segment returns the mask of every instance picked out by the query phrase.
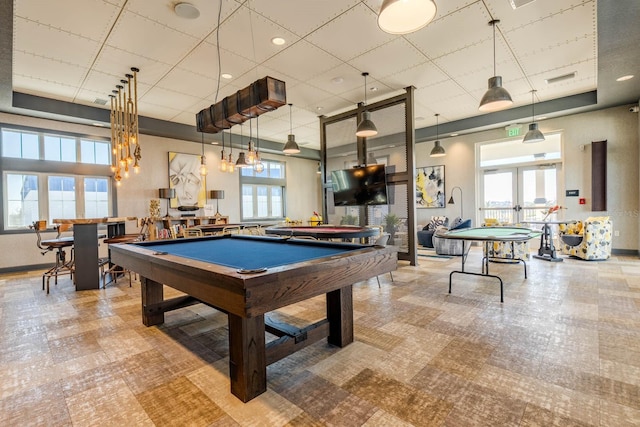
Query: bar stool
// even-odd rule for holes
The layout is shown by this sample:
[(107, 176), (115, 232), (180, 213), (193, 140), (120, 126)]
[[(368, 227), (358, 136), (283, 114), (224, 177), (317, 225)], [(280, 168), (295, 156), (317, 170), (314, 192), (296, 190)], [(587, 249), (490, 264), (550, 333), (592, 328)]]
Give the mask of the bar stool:
[[(147, 218), (143, 218), (139, 220), (140, 229), (138, 234), (126, 234), (109, 238), (103, 240), (106, 245), (120, 243), (131, 243), (144, 241), (151, 219)], [(129, 286), (132, 287), (131, 271), (117, 265), (111, 263), (110, 256), (106, 260), (105, 264), (110, 266), (106, 269), (102, 268), (101, 273), (103, 286), (103, 290), (109, 282), (106, 281), (106, 276), (110, 275), (113, 282), (117, 284), (117, 278), (119, 274), (128, 274)]]
[[(54, 227), (58, 234), (55, 239), (42, 240), (41, 232), (46, 231), (46, 220), (40, 220), (33, 223), (30, 227), (34, 229), (37, 235), (37, 245), (43, 256), (47, 253), (55, 250), (56, 256), (56, 264), (44, 273), (42, 278), (43, 288), (44, 291), (46, 282), (46, 293), (49, 294), (50, 289), (49, 282), (50, 278), (54, 276), (54, 284), (57, 285), (57, 280), (59, 275), (64, 275), (69, 274), (73, 280), (74, 266), (73, 251), (74, 237), (61, 237), (62, 233), (71, 229), (71, 225), (67, 224), (61, 224)], [(67, 260), (65, 249), (71, 247), (70, 256)]]

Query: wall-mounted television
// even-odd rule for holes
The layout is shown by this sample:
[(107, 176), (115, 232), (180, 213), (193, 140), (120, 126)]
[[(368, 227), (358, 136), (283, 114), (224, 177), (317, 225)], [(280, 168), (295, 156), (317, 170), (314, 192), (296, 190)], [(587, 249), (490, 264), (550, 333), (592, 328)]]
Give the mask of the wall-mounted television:
[(388, 201), (387, 187), (385, 166), (381, 164), (349, 169), (331, 171), (334, 203), (335, 206), (387, 205)]

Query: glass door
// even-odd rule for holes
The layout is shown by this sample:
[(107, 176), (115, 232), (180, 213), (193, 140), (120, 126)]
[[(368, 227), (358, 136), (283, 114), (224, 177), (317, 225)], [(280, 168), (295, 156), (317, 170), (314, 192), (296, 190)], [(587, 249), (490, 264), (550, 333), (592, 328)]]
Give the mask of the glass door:
[(514, 224), (529, 221), (543, 220), (549, 208), (558, 204), (558, 169), (555, 163), (550, 165), (493, 169), (484, 171), (481, 183), (482, 204), (481, 211), (481, 220), (489, 218), (495, 219), (500, 223)]

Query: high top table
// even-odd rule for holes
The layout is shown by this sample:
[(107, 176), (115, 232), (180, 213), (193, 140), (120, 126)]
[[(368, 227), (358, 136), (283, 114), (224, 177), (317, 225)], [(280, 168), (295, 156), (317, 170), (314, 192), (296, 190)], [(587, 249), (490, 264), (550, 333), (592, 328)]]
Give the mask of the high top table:
[(107, 224), (108, 237), (113, 237), (119, 235), (124, 234), (124, 222), (131, 220), (137, 220), (137, 217), (105, 217), (101, 218), (54, 219), (52, 223), (61, 224), (72, 224), (74, 236), (74, 271), (76, 290), (100, 289), (100, 276), (98, 266), (99, 255), (98, 252), (98, 234), (97, 230), (98, 224)]

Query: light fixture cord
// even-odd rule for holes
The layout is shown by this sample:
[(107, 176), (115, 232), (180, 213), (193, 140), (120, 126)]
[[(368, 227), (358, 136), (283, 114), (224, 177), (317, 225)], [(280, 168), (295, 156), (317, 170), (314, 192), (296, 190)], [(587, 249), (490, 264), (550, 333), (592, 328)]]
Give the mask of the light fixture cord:
[(439, 140), (439, 114), (436, 114), (436, 128), (437, 132), (436, 136), (436, 140)]
[(364, 86), (364, 106), (368, 105), (367, 104), (367, 74), (369, 73), (365, 73), (364, 76), (364, 81), (365, 79)]
[(531, 91), (532, 93), (532, 122), (535, 122), (535, 94), (536, 90), (535, 89)]
[(219, 7), (217, 20), (216, 37), (217, 56), (218, 64), (218, 69), (217, 84), (216, 91), (214, 99), (214, 103), (217, 103), (220, 85), (221, 75), (221, 67), (220, 50), (219, 35), (221, 16), (222, 0), (219, 0)]
[(289, 104), (290, 110), (290, 132), (291, 136), (293, 134), (292, 131), (292, 104)]
[(496, 76), (497, 72), (496, 67), (496, 22), (494, 22), (492, 23), (493, 29), (493, 45), (494, 67), (494, 71), (493, 75)]

